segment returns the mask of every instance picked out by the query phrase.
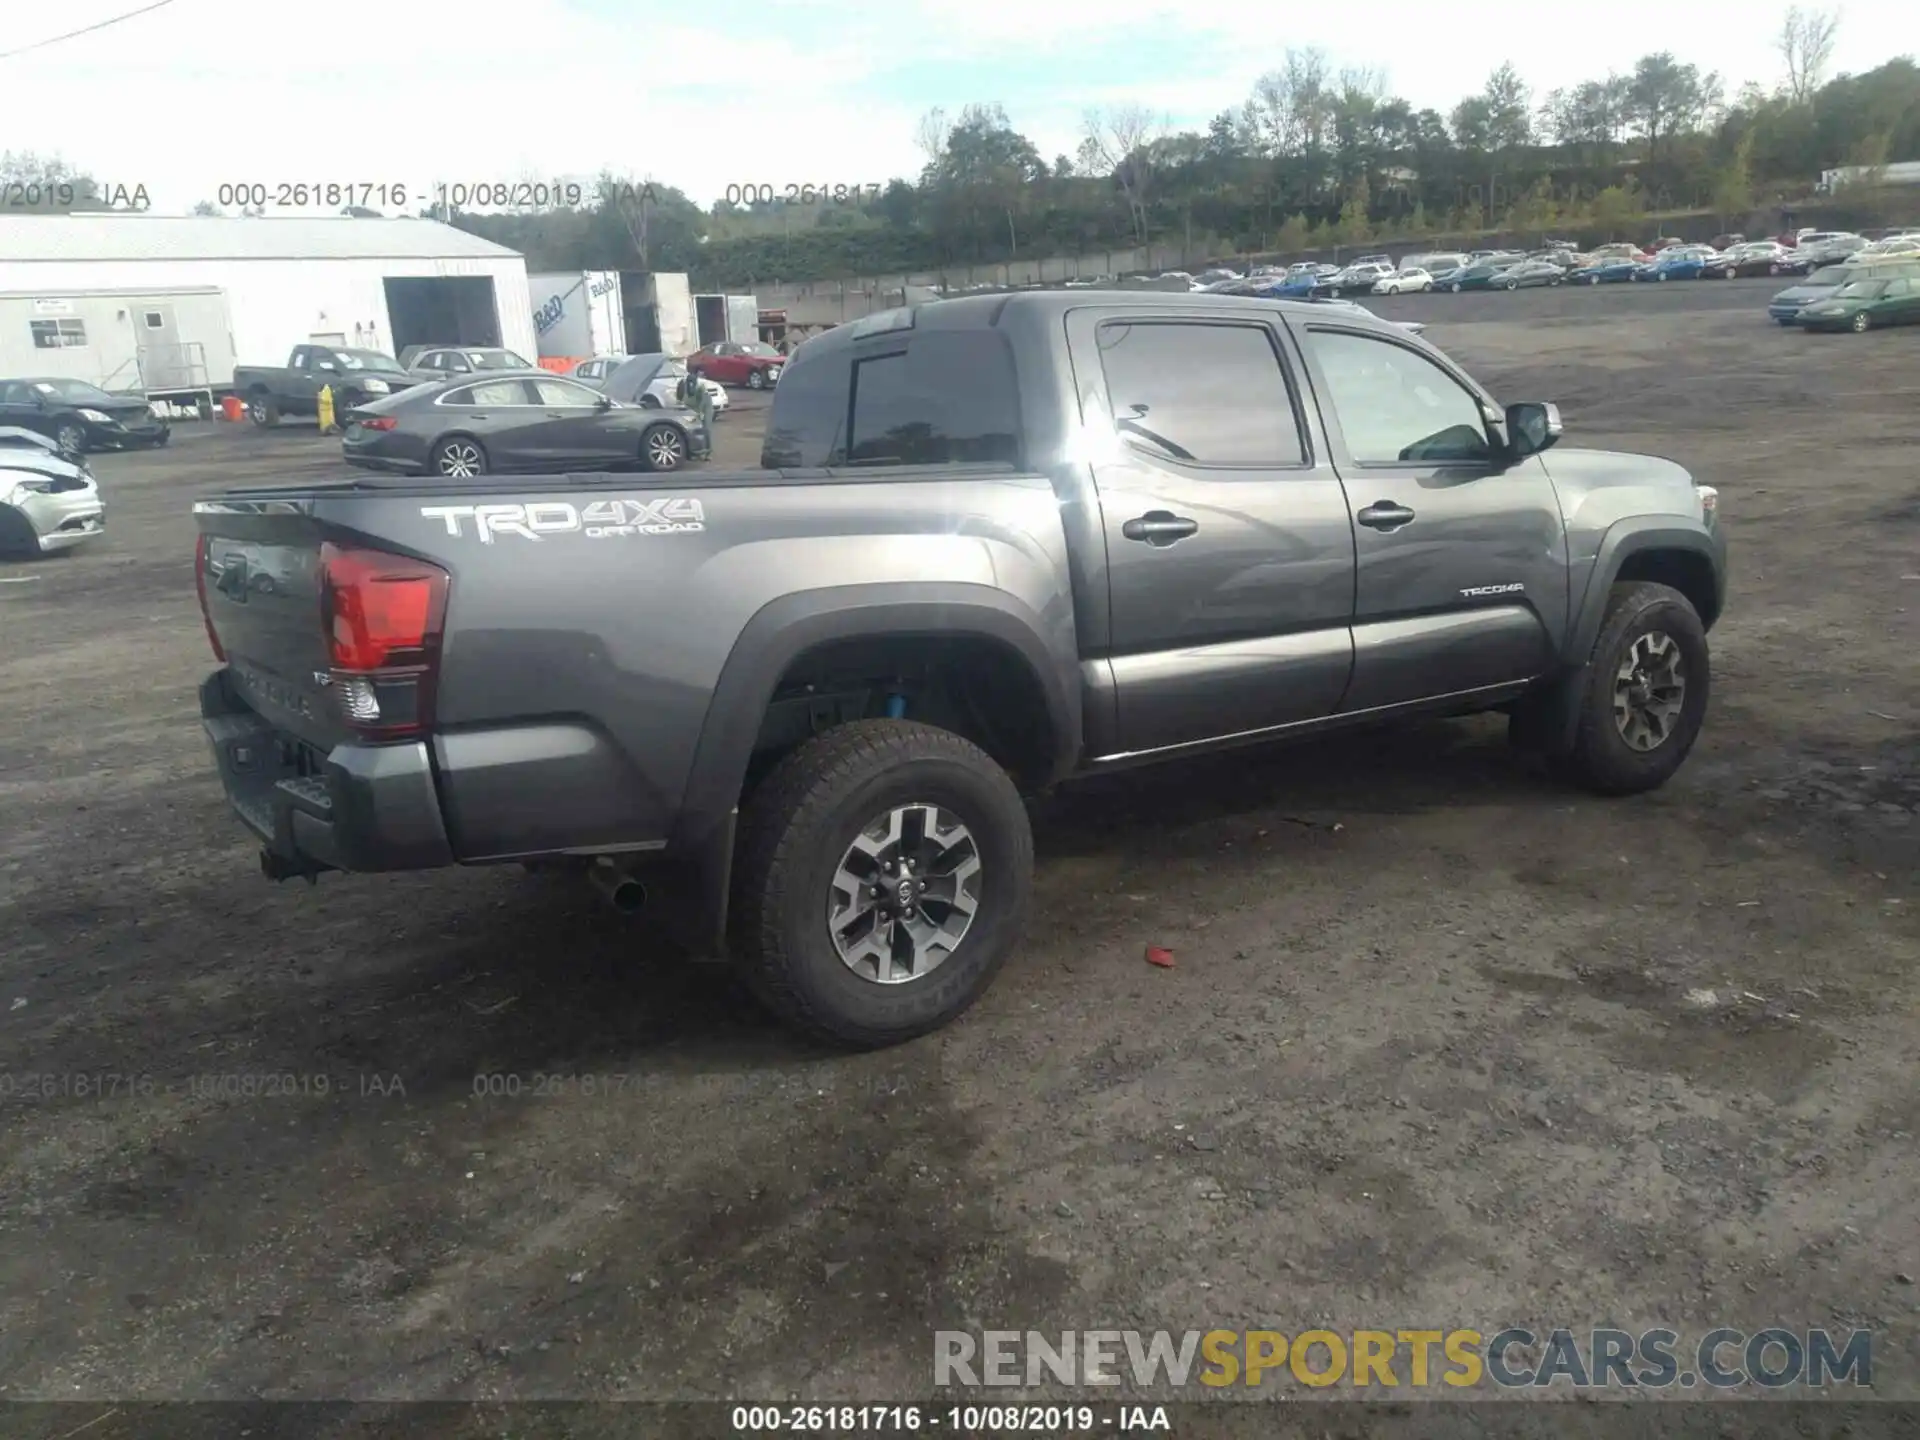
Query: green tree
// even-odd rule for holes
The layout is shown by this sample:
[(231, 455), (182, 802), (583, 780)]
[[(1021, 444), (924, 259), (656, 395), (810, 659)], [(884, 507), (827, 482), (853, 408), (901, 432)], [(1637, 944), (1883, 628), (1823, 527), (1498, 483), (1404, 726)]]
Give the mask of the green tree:
[(1366, 177), (1363, 173), (1350, 186), (1347, 200), (1341, 211), (1339, 222), (1345, 243), (1364, 243), (1372, 238), (1373, 233), (1369, 215), (1370, 191)]
[(1311, 237), (1307, 220), (1298, 213), (1287, 216), (1279, 228), (1274, 240), (1275, 248), (1285, 254), (1296, 254), (1309, 248)]

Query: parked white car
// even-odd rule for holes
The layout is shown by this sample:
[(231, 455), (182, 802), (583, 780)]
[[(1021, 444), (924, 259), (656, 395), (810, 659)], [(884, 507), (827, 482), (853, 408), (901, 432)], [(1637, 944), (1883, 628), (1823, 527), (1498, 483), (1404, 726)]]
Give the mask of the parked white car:
[(1375, 295), (1392, 295), (1404, 293), (1417, 293), (1431, 290), (1433, 285), (1432, 275), (1425, 268), (1414, 267), (1402, 269), (1382, 278), (1376, 282), (1374, 289)]

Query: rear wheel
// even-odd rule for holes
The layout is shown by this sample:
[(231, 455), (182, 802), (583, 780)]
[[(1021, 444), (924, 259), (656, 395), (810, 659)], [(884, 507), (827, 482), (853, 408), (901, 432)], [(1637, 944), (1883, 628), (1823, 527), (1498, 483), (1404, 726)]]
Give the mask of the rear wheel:
[(959, 735), (917, 722), (869, 719), (834, 728), (788, 755), (760, 787), (744, 813), (732, 908), (735, 958), (747, 986), (786, 1023), (817, 1038), (857, 1048), (883, 1047), (935, 1030), (960, 1015), (983, 994), (1021, 935), (1031, 895), (1033, 852), (1027, 812), (1011, 779), (988, 755)]
[(488, 473), (488, 461), (484, 450), (477, 441), (465, 436), (456, 436), (443, 440), (435, 447), (431, 463), (435, 473), (450, 478), (470, 478)]
[(676, 426), (662, 423), (649, 427), (642, 436), (641, 459), (645, 469), (652, 472), (665, 472), (679, 469), (685, 463), (687, 451), (686, 439)]
[(1605, 619), (1591, 654), (1587, 692), (1582, 700), (1572, 752), (1554, 761), (1557, 773), (1586, 788), (1607, 796), (1639, 793), (1661, 787), (1686, 759), (1704, 720), (1709, 698), (1709, 655), (1702, 621), (1687, 598), (1671, 587), (1647, 582), (1628, 582), (1614, 585)]

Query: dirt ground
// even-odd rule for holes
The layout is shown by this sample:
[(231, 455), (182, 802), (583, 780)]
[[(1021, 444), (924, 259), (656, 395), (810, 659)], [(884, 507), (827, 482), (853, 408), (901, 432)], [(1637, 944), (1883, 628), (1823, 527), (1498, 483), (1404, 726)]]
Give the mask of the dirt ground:
[[(99, 458), (109, 535), (72, 555), (0, 572), (0, 1395), (8, 1399), (706, 1397), (894, 1401), (930, 1394), (934, 1329), (1581, 1327), (1870, 1327), (1880, 1394), (1920, 1396), (1920, 1088), (1920, 467), (1920, 329), (1820, 338), (1768, 325), (1766, 281), (1388, 300), (1506, 397), (1558, 400), (1571, 442), (1668, 454), (1720, 489), (1735, 567), (1705, 737), (1675, 782), (1656, 796), (1607, 803), (1563, 791), (1509, 755), (1501, 725), (1482, 719), (1189, 763), (1070, 788), (1037, 804), (1038, 902), (1030, 938), (977, 1009), (941, 1035), (872, 1057), (825, 1056), (789, 1040), (710, 967), (679, 966), (587, 892), (506, 869), (269, 885), (209, 769), (193, 691), (212, 663), (193, 594), (191, 500), (240, 481), (334, 472), (336, 446), (307, 432), (185, 426), (167, 453)], [(723, 463), (752, 464), (765, 411), (745, 397), (721, 423)], [(221, 1093), (250, 1076), (286, 1076), (274, 1095)], [(537, 1076), (612, 1078), (536, 1097)], [(1176, 969), (1143, 964), (1146, 944), (1172, 947)]]

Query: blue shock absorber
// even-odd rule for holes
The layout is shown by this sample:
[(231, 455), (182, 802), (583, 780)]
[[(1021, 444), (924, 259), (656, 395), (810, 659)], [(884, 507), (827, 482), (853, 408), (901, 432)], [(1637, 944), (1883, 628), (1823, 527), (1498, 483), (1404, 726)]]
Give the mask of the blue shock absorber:
[(897, 693), (889, 696), (886, 705), (886, 714), (888, 718), (897, 719), (905, 718), (907, 707), (906, 696)]

